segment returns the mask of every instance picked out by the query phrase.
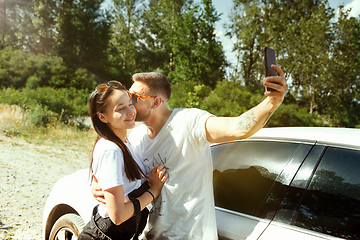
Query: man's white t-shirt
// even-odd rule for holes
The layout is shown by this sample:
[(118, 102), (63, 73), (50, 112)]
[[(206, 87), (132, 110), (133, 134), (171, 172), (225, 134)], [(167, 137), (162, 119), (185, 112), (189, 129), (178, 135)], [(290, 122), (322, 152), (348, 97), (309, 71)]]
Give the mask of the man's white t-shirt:
[(149, 216), (149, 222), (145, 230), (146, 240), (159, 239), (191, 239), (195, 240), (199, 239), (206, 240), (218, 239), (217, 234), (212, 183), (213, 175), (213, 170), (210, 145), (206, 138), (205, 123), (208, 118), (212, 116), (210, 113), (197, 109), (174, 109), (171, 115), (159, 133), (154, 139), (150, 139), (147, 134), (147, 128), (144, 124), (132, 130), (130, 134), (129, 139), (141, 161), (145, 167), (146, 173), (157, 164), (162, 164), (166, 166), (169, 176), (165, 183), (160, 196), (155, 202)]
[[(124, 165), (124, 159), (122, 150), (113, 142), (105, 139), (101, 138), (95, 145), (93, 153), (93, 158), (92, 169), (95, 176), (103, 191), (107, 189), (122, 185), (125, 197), (133, 190), (140, 187), (145, 180), (145, 179), (135, 181), (131, 182), (126, 176)], [(140, 160), (137, 156), (132, 147), (129, 143), (125, 143), (130, 152), (135, 160), (144, 173), (145, 170), (143, 165)], [(99, 215), (105, 218), (108, 217), (107, 207), (100, 204), (98, 208)]]

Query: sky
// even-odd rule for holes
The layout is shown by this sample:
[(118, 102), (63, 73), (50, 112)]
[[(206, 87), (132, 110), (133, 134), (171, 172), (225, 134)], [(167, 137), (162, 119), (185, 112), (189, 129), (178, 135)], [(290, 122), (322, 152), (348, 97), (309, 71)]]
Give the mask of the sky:
[[(231, 10), (233, 7), (233, 0), (213, 0), (214, 6), (218, 14), (222, 14), (220, 21), (216, 23), (215, 30), (216, 35), (222, 43), (225, 54), (228, 61), (231, 65), (235, 66), (236, 62), (235, 54), (232, 51), (233, 46), (233, 42), (230, 38), (225, 36), (225, 30), (223, 25), (229, 21), (229, 17)], [(344, 5), (345, 9), (352, 9), (349, 15), (358, 18), (360, 14), (360, 0), (328, 0), (330, 7), (334, 9), (338, 12), (337, 10), (340, 5)], [(108, 5), (111, 0), (106, 0), (104, 5)], [(338, 16), (336, 15), (335, 19)]]

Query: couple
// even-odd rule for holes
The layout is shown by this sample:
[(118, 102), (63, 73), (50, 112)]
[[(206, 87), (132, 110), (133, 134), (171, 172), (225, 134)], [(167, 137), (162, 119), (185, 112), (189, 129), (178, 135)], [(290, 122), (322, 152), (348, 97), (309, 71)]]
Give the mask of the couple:
[[(127, 141), (126, 135), (122, 135), (123, 139), (127, 144), (127, 148), (131, 149), (133, 158), (139, 157), (137, 167), (140, 176), (142, 171), (147, 175), (150, 185), (150, 193), (146, 191), (136, 199), (140, 200), (141, 209), (146, 210), (145, 206), (154, 199), (147, 224), (144, 231), (144, 239), (217, 239), (217, 235), (212, 182), (213, 173), (210, 147), (210, 143), (222, 142), (247, 138), (263, 127), (273, 113), (282, 103), (287, 87), (283, 72), (279, 67), (274, 65), (271, 67), (277, 71), (278, 76), (266, 77), (262, 84), (277, 91), (265, 91), (266, 99), (257, 106), (237, 117), (216, 117), (205, 111), (197, 109), (180, 109), (168, 110), (167, 103), (171, 94), (170, 84), (166, 77), (158, 73), (141, 73), (133, 75), (133, 84), (129, 91), (129, 110), (134, 103), (137, 111), (136, 120), (144, 123), (132, 131)], [(130, 220), (139, 215), (135, 201), (124, 199), (128, 193), (123, 189), (121, 206), (127, 204), (128, 208), (121, 208)], [(112, 207), (108, 205), (108, 185), (98, 180), (103, 192), (93, 191), (94, 196), (100, 201), (105, 201), (108, 212), (112, 211)], [(108, 91), (113, 88), (110, 83), (103, 85)], [(106, 110), (110, 109), (111, 103), (107, 103)], [(95, 157), (96, 145), (93, 152)], [(125, 120), (121, 122), (126, 126)], [(117, 122), (115, 117), (112, 122)], [(94, 184), (93, 189), (98, 187)], [(139, 228), (144, 225), (140, 223)], [(158, 195), (161, 189), (161, 195)], [(105, 200), (101, 199), (105, 196)]]

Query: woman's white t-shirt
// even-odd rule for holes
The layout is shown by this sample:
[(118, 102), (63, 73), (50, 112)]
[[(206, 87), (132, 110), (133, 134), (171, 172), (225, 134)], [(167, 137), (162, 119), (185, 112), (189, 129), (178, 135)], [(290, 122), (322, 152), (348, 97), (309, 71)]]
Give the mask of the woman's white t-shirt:
[[(103, 191), (114, 187), (122, 185), (125, 197), (133, 190), (140, 187), (145, 180), (144, 178), (141, 180), (137, 180), (132, 182), (126, 177), (124, 165), (124, 159), (122, 151), (116, 144), (108, 140), (101, 138), (95, 145), (93, 153), (93, 157), (92, 170), (101, 187)], [(130, 143), (125, 143), (133, 157), (136, 162), (145, 174), (145, 170), (143, 164), (135, 153)], [(104, 217), (108, 217), (107, 207), (100, 204), (98, 210), (100, 216)]]

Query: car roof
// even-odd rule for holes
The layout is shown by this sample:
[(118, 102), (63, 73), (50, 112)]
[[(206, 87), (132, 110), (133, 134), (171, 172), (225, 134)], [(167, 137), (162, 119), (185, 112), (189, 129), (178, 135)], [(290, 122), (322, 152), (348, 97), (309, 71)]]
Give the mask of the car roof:
[(294, 140), (308, 142), (314, 142), (321, 143), (329, 145), (344, 146), (352, 146), (356, 148), (360, 148), (360, 129), (350, 128), (341, 128), (319, 127), (275, 127), (273, 128), (263, 128), (253, 135), (250, 139), (273, 139), (290, 140)]

